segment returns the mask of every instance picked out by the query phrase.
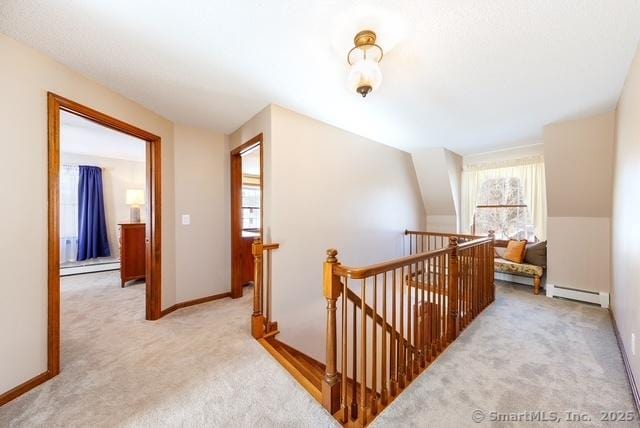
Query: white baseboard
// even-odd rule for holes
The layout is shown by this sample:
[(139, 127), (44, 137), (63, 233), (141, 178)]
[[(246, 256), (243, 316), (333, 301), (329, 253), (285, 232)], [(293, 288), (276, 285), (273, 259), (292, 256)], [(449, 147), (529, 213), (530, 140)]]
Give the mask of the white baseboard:
[(82, 274), (87, 273), (92, 273), (105, 271), (118, 270), (120, 269), (120, 262), (115, 262), (111, 263), (104, 263), (89, 265), (60, 268), (60, 276), (62, 277), (72, 275)]
[(559, 297), (601, 305), (602, 308), (609, 308), (609, 293), (589, 291), (559, 286), (552, 284), (546, 284), (546, 293), (547, 297)]

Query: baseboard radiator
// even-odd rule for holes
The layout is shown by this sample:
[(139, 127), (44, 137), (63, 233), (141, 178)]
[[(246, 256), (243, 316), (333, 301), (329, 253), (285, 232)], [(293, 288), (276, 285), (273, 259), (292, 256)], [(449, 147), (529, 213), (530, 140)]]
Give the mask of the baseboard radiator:
[(579, 301), (600, 305), (603, 308), (609, 308), (609, 293), (583, 290), (546, 283), (546, 293), (547, 297), (559, 297)]

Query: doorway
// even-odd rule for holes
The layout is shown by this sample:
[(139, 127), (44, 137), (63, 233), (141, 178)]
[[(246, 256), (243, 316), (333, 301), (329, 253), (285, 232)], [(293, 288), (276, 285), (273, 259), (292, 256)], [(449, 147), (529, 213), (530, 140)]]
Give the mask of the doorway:
[[(60, 371), (60, 289), (61, 259), (67, 250), (66, 245), (62, 245), (61, 208), (62, 193), (61, 178), (62, 165), (61, 160), (61, 134), (62, 118), (87, 121), (134, 138), (144, 144), (144, 169), (139, 183), (131, 188), (130, 195), (123, 196), (124, 202), (132, 205), (129, 220), (118, 219), (121, 225), (133, 222), (136, 229), (140, 231), (138, 235), (139, 245), (138, 252), (143, 264), (140, 268), (145, 279), (145, 319), (154, 320), (161, 318), (161, 143), (160, 137), (53, 93), (48, 93), (48, 264), (48, 376), (56, 376)], [(102, 258), (113, 264), (108, 247), (98, 250), (94, 247), (88, 250), (90, 258)], [(144, 224), (133, 217), (140, 205), (144, 205)], [(84, 171), (94, 180), (99, 168), (91, 167), (95, 169)], [(89, 269), (102, 269), (99, 263), (93, 263)], [(104, 227), (97, 226), (108, 234), (108, 229), (103, 219)], [(75, 245), (70, 238), (70, 249)], [(78, 189), (78, 198), (83, 189)], [(72, 180), (71, 176), (65, 178)]]
[(254, 266), (251, 246), (256, 238), (263, 238), (263, 135), (260, 134), (230, 152), (231, 191), (231, 298), (242, 298), (244, 286), (253, 284), (254, 274)]

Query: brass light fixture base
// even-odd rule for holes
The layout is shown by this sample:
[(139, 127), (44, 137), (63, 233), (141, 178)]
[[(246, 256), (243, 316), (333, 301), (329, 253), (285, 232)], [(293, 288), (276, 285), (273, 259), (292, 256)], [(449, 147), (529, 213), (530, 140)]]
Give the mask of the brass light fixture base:
[(354, 38), (354, 43), (356, 47), (365, 47), (369, 45), (374, 45), (376, 40), (376, 33), (371, 30), (364, 30), (357, 33)]

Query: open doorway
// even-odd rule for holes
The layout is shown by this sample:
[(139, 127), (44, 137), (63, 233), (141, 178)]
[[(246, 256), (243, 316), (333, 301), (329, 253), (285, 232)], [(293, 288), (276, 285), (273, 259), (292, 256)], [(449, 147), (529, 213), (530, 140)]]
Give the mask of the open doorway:
[[(60, 370), (60, 317), (61, 281), (68, 281), (79, 308), (82, 304), (83, 294), (95, 297), (94, 304), (101, 298), (114, 297), (113, 314), (121, 310), (122, 296), (132, 293), (140, 297), (134, 304), (136, 318), (157, 319), (161, 317), (161, 243), (160, 238), (161, 212), (161, 177), (160, 138), (152, 134), (57, 95), (48, 93), (49, 132), (48, 197), (49, 224), (48, 239), (48, 378), (57, 375)], [(99, 287), (101, 296), (93, 296)]]
[(243, 294), (243, 287), (253, 283), (254, 275), (254, 266), (251, 246), (254, 240), (263, 236), (263, 160), (262, 133), (230, 152), (231, 154), (231, 258), (231, 298), (240, 298)]

